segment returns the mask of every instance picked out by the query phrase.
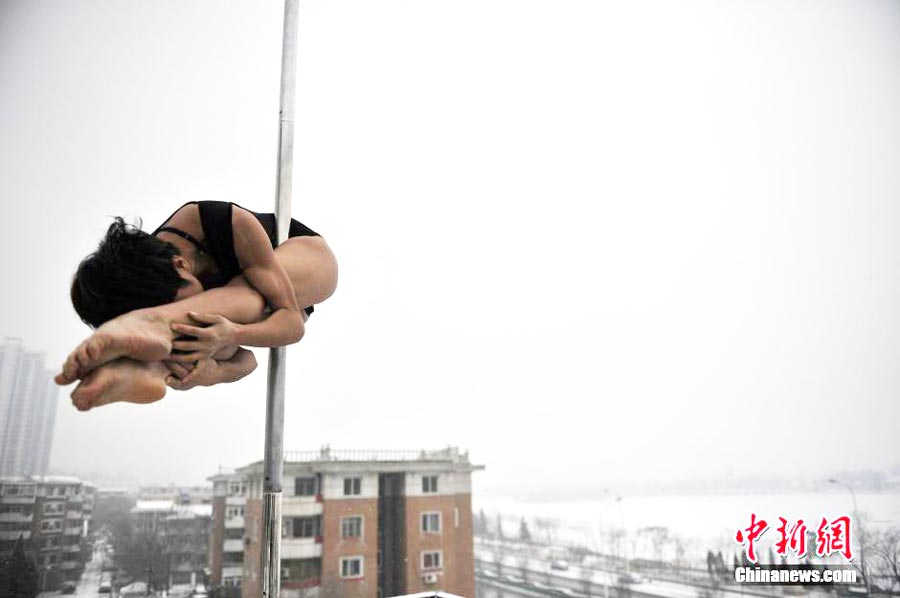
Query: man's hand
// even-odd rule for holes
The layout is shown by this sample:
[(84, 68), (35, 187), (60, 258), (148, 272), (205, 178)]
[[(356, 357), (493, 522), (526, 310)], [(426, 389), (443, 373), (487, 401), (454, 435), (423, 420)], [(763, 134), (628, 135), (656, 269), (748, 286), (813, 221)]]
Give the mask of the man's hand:
[(198, 360), (195, 364), (187, 364), (169, 360), (164, 362), (172, 374), (166, 378), (166, 384), (171, 388), (178, 390), (188, 390), (197, 386), (211, 386), (220, 382), (222, 378), (218, 362), (209, 358)]
[(175, 340), (172, 345), (174, 349), (185, 352), (171, 355), (170, 360), (185, 363), (191, 363), (208, 359), (218, 351), (225, 347), (235, 345), (235, 337), (239, 326), (222, 316), (213, 314), (200, 314), (190, 311), (189, 316), (196, 322), (206, 326), (196, 326), (176, 323), (172, 325), (172, 329), (180, 334), (195, 337), (197, 340)]

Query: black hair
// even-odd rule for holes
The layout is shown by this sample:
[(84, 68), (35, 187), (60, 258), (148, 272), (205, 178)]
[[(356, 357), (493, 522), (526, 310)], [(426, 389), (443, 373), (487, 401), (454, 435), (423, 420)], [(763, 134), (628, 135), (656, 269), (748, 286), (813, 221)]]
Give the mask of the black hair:
[(107, 321), (130, 311), (172, 302), (179, 289), (189, 283), (178, 274), (171, 259), (180, 253), (174, 245), (140, 230), (140, 221), (136, 226), (128, 224), (120, 217), (116, 217), (96, 251), (85, 258), (79, 265), (73, 280), (71, 290), (71, 299), (76, 312), (85, 323), (95, 328)]

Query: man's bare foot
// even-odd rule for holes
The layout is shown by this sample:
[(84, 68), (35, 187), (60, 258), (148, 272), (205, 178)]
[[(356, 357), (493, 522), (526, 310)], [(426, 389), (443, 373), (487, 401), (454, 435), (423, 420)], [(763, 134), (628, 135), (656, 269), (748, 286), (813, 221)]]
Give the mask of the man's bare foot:
[(93, 335), (81, 343), (68, 357), (60, 373), (54, 378), (57, 384), (66, 385), (84, 377), (99, 366), (121, 357), (126, 357), (143, 361), (159, 361), (167, 357), (171, 351), (173, 333), (168, 322), (143, 310), (138, 310), (113, 319), (99, 327)]
[(166, 392), (165, 376), (169, 373), (167, 369), (161, 362), (146, 363), (125, 358), (120, 358), (106, 364), (88, 373), (72, 393), (71, 397), (74, 406), (81, 411), (86, 411), (94, 407), (116, 402), (151, 403), (163, 398)]

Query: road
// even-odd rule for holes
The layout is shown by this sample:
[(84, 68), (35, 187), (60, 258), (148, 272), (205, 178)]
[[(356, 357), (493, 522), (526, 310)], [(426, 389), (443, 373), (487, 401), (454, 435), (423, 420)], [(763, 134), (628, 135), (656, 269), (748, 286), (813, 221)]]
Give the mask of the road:
[[(82, 575), (77, 584), (76, 590), (74, 594), (62, 594), (58, 591), (51, 591), (40, 593), (37, 598), (98, 598), (98, 592), (102, 567), (102, 552), (95, 550)], [(113, 595), (105, 594), (102, 598), (113, 598)]]
[[(102, 567), (102, 552), (95, 549), (91, 561), (88, 562), (84, 571), (78, 583), (74, 596), (78, 598), (97, 598)], [(104, 595), (111, 598), (111, 595)]]
[[(594, 567), (582, 567), (571, 564), (564, 570), (551, 568), (550, 561), (544, 556), (535, 556), (535, 552), (514, 554), (509, 552), (498, 555), (480, 546), (476, 546), (475, 555), (479, 598), (523, 598), (558, 593), (562, 590), (575, 597), (589, 594), (595, 596), (614, 595), (613, 588), (621, 585), (618, 580), (620, 574)], [(787, 594), (784, 588), (774, 586), (744, 587), (720, 587), (715, 589), (687, 580), (683, 582), (658, 579), (646, 579), (641, 583), (627, 584), (631, 596), (638, 598), (702, 598), (713, 593), (717, 598), (784, 598)], [(803, 592), (809, 598), (824, 598), (824, 592), (817, 590)]]

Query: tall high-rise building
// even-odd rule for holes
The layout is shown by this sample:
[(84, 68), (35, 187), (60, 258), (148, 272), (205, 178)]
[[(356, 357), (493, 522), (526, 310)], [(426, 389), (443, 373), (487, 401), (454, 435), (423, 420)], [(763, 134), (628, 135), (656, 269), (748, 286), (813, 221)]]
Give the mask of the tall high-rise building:
[(7, 338), (0, 348), (0, 476), (33, 475), (46, 475), (51, 451), (59, 388), (52, 380), (52, 373), (45, 369), (43, 353), (25, 351), (19, 338)]
[[(281, 562), (282, 595), (288, 598), (379, 598), (439, 589), (470, 598), (474, 596), (474, 563), (471, 500), (471, 473), (484, 467), (471, 464), (466, 453), (450, 448), (436, 451), (321, 451), (305, 453), (288, 453), (285, 460)], [(210, 548), (211, 581), (215, 584), (241, 587), (241, 595), (250, 596), (260, 593), (260, 544), (262, 524), (262, 463), (254, 463), (230, 473), (220, 473), (210, 478), (214, 485), (213, 514)]]

